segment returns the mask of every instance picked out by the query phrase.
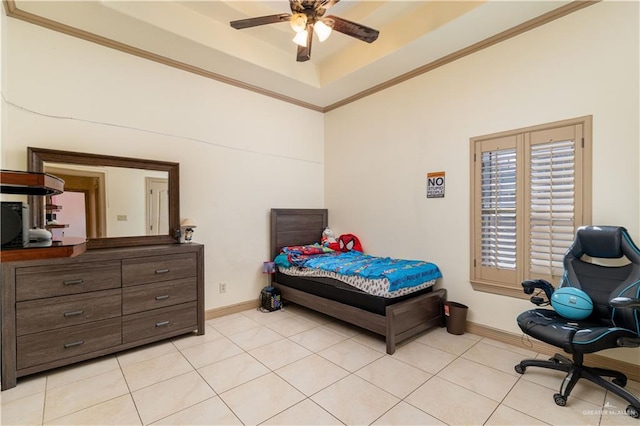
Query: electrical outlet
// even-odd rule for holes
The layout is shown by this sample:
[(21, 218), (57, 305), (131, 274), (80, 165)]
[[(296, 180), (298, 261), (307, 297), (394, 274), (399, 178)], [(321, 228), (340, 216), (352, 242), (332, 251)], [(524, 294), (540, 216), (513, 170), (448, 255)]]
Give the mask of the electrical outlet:
[(226, 283), (221, 283), (223, 282), (219, 283), (219, 292), (222, 293), (226, 293), (227, 290)]

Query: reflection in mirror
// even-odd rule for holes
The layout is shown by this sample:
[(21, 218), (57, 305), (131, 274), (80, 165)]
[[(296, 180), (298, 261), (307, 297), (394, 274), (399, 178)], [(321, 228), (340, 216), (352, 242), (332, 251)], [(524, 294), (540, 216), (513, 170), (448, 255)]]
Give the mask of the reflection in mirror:
[(44, 162), (44, 172), (57, 176), (65, 181), (64, 193), (47, 198), (46, 213), (47, 226), (56, 238), (65, 236), (97, 238), (106, 237), (123, 237), (145, 235), (161, 235), (169, 233), (168, 214), (168, 172), (164, 171), (137, 169), (128, 169), (119, 167), (74, 165)]
[(179, 163), (72, 152), (28, 147), (29, 171), (50, 173), (65, 180), (64, 193), (52, 197), (30, 196), (31, 226), (50, 229), (55, 237), (88, 237), (88, 249), (99, 248), (176, 243), (176, 233), (179, 229)]

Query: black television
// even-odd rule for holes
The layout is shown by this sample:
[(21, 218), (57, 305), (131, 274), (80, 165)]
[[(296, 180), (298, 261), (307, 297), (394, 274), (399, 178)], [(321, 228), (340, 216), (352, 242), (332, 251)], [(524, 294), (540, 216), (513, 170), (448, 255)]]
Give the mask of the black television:
[(22, 202), (2, 201), (1, 206), (0, 226), (1, 230), (0, 235), (2, 249), (17, 248), (26, 247), (29, 243), (29, 208), (28, 204)]

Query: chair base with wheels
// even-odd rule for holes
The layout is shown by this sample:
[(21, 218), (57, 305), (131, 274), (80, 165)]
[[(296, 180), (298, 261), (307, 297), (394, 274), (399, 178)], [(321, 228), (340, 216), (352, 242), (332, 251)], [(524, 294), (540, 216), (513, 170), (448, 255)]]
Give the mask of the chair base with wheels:
[[(561, 385), (559, 392), (553, 395), (554, 402), (559, 406), (566, 406), (568, 397), (579, 379), (586, 379), (602, 387), (618, 396), (630, 404), (626, 407), (626, 413), (633, 418), (640, 418), (640, 400), (624, 388), (627, 383), (627, 378), (623, 373), (613, 370), (584, 366), (582, 353), (575, 356), (573, 361), (560, 354), (556, 354), (548, 360), (532, 359), (527, 359), (522, 361), (514, 367), (515, 371), (520, 374), (524, 374), (528, 367), (538, 367), (556, 370), (568, 373)], [(610, 382), (602, 377), (609, 377), (613, 378)]]

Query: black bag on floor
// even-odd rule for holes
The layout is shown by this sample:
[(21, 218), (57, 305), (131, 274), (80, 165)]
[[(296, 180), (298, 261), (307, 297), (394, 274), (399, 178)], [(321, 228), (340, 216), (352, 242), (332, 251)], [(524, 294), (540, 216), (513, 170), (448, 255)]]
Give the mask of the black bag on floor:
[(281, 300), (280, 291), (273, 287), (269, 286), (262, 289), (260, 295), (260, 309), (263, 311), (273, 311), (281, 309), (282, 305)]

